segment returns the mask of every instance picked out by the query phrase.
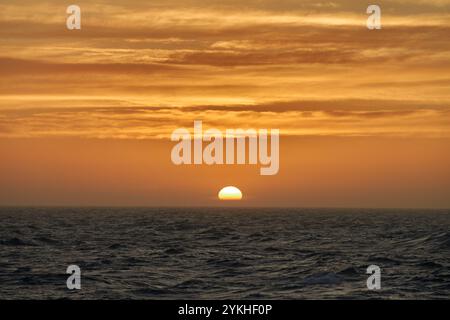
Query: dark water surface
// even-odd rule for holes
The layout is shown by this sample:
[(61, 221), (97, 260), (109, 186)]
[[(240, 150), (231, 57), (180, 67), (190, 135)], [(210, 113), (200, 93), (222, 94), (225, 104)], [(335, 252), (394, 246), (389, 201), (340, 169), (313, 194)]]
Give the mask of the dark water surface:
[[(65, 298), (76, 299), (246, 299), (300, 299), (327, 298), (352, 299), (381, 298), (391, 299), (404, 298), (422, 299), (437, 298), (450, 298), (450, 210), (288, 209), (226, 209), (64, 208), (0, 208), (0, 299), (24, 298), (29, 299)], [(82, 270), (82, 290), (75, 292), (66, 289), (66, 267), (72, 264), (78, 264)], [(366, 289), (366, 268), (372, 263), (382, 268), (382, 290), (375, 292)]]

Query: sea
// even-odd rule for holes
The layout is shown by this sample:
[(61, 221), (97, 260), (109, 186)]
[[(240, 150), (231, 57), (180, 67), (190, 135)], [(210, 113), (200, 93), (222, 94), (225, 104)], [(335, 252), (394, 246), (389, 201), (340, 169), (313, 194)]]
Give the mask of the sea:
[[(6, 208), (0, 208), (0, 299), (239, 299), (433, 299), (450, 299), (450, 210), (395, 209), (193, 208)], [(67, 267), (76, 264), (80, 269), (81, 290), (70, 290), (67, 286)], [(373, 265), (379, 267), (380, 287), (368, 289), (368, 267)]]

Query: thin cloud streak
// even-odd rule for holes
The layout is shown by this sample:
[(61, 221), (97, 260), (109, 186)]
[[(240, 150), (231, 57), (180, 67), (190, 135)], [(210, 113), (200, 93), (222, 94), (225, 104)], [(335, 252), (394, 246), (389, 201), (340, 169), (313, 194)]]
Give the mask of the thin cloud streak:
[(301, 136), (410, 136), (450, 138), (450, 111), (433, 109), (366, 111), (311, 111), (291, 110), (282, 112), (236, 109), (211, 110), (186, 108), (72, 108), (50, 109), (10, 110), (0, 115), (0, 137), (69, 137), (140, 139), (169, 139), (171, 132), (178, 127), (192, 128), (194, 120), (203, 120), (206, 126), (220, 129), (233, 128), (263, 128), (270, 124), (270, 128), (282, 128), (282, 135)]

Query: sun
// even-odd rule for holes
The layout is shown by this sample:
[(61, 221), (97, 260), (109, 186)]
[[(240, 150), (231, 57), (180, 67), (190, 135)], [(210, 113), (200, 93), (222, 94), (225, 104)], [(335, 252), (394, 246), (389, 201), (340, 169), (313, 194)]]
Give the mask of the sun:
[(221, 189), (218, 194), (218, 198), (221, 200), (241, 200), (242, 198), (242, 192), (237, 188), (233, 186), (228, 186)]

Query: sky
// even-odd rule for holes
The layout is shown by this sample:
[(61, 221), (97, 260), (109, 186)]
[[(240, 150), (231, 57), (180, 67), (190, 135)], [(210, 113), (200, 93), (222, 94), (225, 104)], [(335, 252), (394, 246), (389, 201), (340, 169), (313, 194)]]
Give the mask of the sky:
[[(274, 0), (249, 0), (81, 1), (2, 1), (0, 8), (0, 205), (203, 206), (225, 205), (217, 200), (217, 192), (226, 185), (234, 185), (242, 190), (244, 197), (239, 206), (354, 207), (450, 207), (450, 0), (401, 0), (379, 1), (382, 13), (382, 30), (367, 30), (367, 2), (354, 0), (322, 1)], [(175, 166), (170, 160), (172, 131), (181, 127), (192, 129), (194, 120), (202, 120), (205, 128), (231, 129), (235, 128), (280, 129), (280, 172), (274, 176), (259, 176), (259, 165)], [(66, 9), (71, 3), (81, 7), (81, 30), (67, 30)]]

